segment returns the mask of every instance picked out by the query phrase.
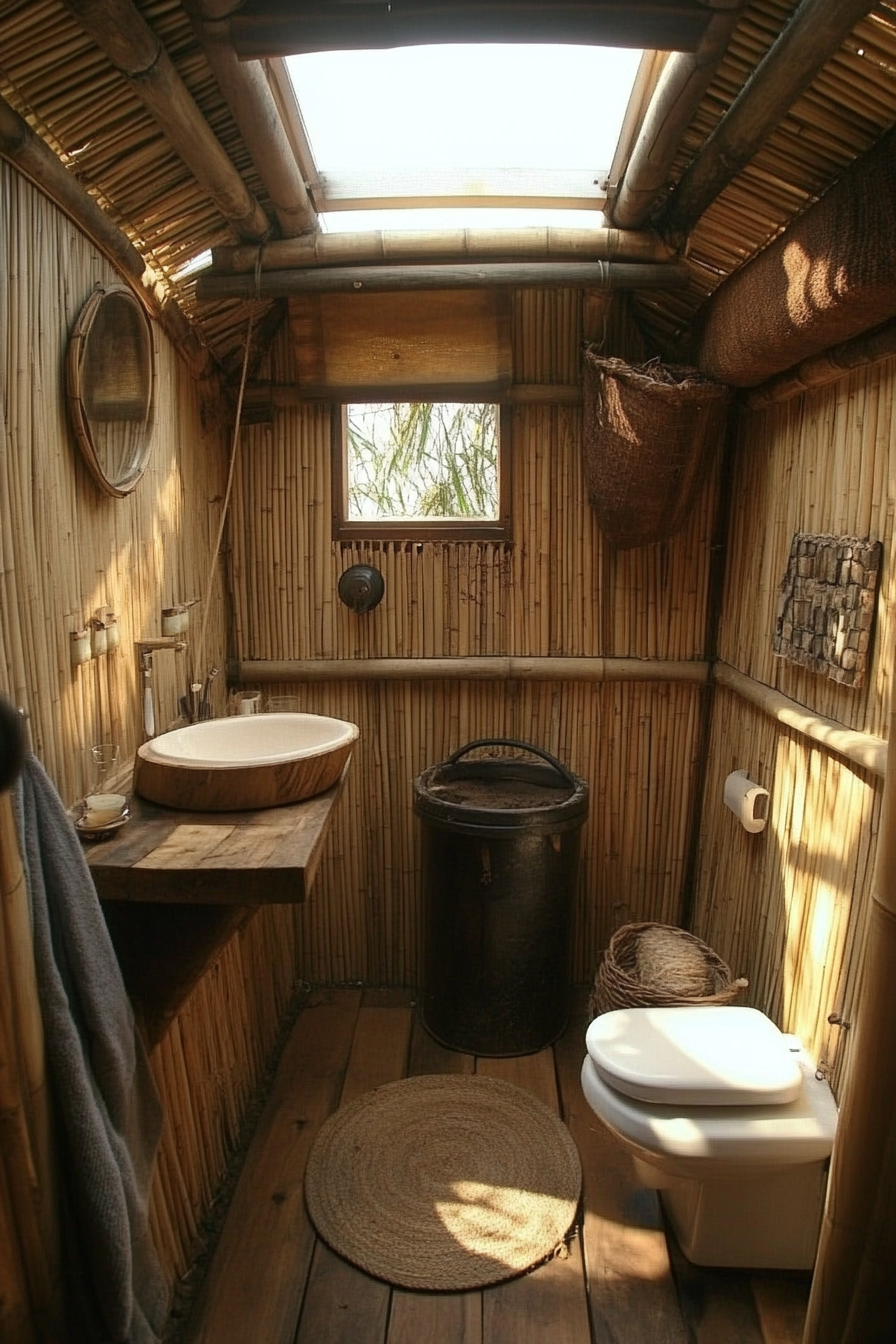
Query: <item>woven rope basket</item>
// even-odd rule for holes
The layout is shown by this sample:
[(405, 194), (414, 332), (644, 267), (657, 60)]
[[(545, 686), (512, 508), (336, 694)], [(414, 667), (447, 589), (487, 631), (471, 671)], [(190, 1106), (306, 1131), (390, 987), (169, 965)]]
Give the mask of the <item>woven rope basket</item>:
[(657, 359), (641, 366), (631, 366), (617, 358), (603, 357), (587, 347), (583, 355), (584, 418), (583, 423), (584, 475), (589, 501), (596, 513), (602, 531), (616, 548), (627, 549), (667, 540), (683, 526), (706, 479), (723, 435), (731, 389), (691, 368), (661, 364)]
[(593, 1016), (618, 1008), (637, 1007), (726, 1004), (732, 1002), (748, 983), (745, 978), (734, 979), (728, 966), (708, 945), (695, 936), (675, 926), (647, 922), (624, 925), (614, 933), (597, 971), (589, 1004)]

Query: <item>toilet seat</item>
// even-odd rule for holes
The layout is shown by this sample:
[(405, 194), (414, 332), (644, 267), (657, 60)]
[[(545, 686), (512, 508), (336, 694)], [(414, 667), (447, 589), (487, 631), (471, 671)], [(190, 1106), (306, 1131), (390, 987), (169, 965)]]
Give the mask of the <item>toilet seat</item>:
[(818, 1077), (811, 1061), (802, 1054), (797, 1058), (802, 1084), (797, 1100), (777, 1105), (749, 1105), (742, 1107), (648, 1103), (617, 1092), (601, 1077), (590, 1054), (585, 1056), (581, 1074), (582, 1089), (590, 1106), (618, 1134), (642, 1150), (648, 1161), (653, 1154), (679, 1159), (700, 1159), (700, 1171), (716, 1162), (756, 1167), (794, 1165), (827, 1159), (832, 1150), (837, 1121), (837, 1107), (826, 1081)]
[(799, 1043), (784, 1034), (762, 1013), (752, 1008), (725, 1005), (617, 1009), (594, 1018), (586, 1033), (586, 1047), (597, 1073), (614, 1091), (637, 1101), (691, 1107), (783, 1106), (798, 1100), (804, 1083), (798, 1060)]

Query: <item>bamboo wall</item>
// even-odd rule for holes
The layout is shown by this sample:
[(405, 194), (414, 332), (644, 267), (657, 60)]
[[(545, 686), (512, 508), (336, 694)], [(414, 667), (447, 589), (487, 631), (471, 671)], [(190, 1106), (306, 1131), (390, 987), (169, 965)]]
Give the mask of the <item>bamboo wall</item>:
[[(80, 456), (68, 418), (64, 366), (68, 335), (94, 286), (120, 280), (110, 265), (32, 186), (0, 162), (0, 200), (3, 210), (0, 305), (0, 373), (4, 381), (4, 436), (0, 443), (0, 564), (0, 636), (3, 652), (0, 687), (28, 712), (33, 747), (68, 804), (83, 796), (90, 783), (89, 748), (92, 742), (115, 739), (125, 760), (142, 739), (135, 641), (161, 635), (161, 608), (203, 596), (223, 492), (222, 428), (204, 428), (198, 390), (164, 338), (157, 335), (158, 413), (149, 468), (134, 493), (123, 499), (108, 497), (95, 486)], [(71, 670), (69, 638), (103, 606), (117, 614), (119, 649)], [(175, 717), (174, 655), (167, 651), (154, 656), (162, 725)], [(212, 591), (208, 658), (223, 659), (223, 589), (219, 581)]]
[[(896, 639), (892, 545), (896, 487), (895, 362), (890, 360), (860, 369), (839, 382), (766, 411), (744, 415), (735, 471), (720, 655), (730, 665), (828, 718), (879, 737), (887, 737)], [(695, 929), (751, 980), (750, 1000), (802, 1037), (832, 1070), (838, 1088), (848, 1059), (849, 1033), (826, 1021), (831, 1014), (848, 1020), (860, 986), (864, 934), (872, 887), (882, 780), (790, 731), (721, 688), (716, 695), (699, 866)], [(795, 531), (871, 538), (883, 541), (884, 559), (877, 606), (872, 659), (864, 687), (854, 690), (772, 655), (772, 632), (792, 537)], [(770, 821), (762, 835), (747, 835), (721, 803), (723, 780), (733, 769), (744, 769), (771, 793)]]
[[(248, 427), (243, 433), (231, 525), (235, 655), (239, 660), (502, 655), (583, 655), (692, 660), (703, 657), (715, 483), (709, 480), (688, 527), (667, 545), (614, 554), (603, 539), (583, 491), (580, 408), (567, 406), (521, 406), (513, 412), (514, 543), (335, 543), (331, 540), (330, 409), (311, 404), (277, 410), (272, 424)], [(419, 827), (412, 810), (412, 780), (422, 769), (480, 736), (514, 737), (548, 749), (590, 782), (592, 792), (576, 901), (575, 976), (589, 981), (612, 928), (634, 918), (680, 921), (700, 737), (701, 689), (679, 684), (420, 682), (265, 685), (265, 694), (294, 694), (298, 707), (358, 722), (362, 735), (311, 898), (299, 912), (299, 963), (307, 979), (417, 985), (420, 978), (422, 920)], [(576, 383), (582, 324), (579, 295), (568, 290), (518, 293), (513, 309), (515, 381)], [(338, 601), (340, 572), (358, 561), (375, 564), (385, 576), (385, 598), (374, 612), (358, 617)], [(597, 324), (608, 348), (625, 355), (635, 348), (623, 318), (611, 313)], [(264, 375), (286, 385), (296, 381), (292, 353), (284, 334)]]
[[(126, 761), (142, 737), (135, 640), (160, 636), (160, 608), (205, 595), (223, 496), (229, 440), (209, 389), (199, 390), (163, 336), (158, 337), (158, 408), (151, 465), (133, 494), (118, 500), (101, 494), (80, 459), (63, 397), (66, 338), (94, 285), (119, 279), (101, 255), (38, 191), (0, 160), (0, 692), (28, 710), (33, 749), (70, 805), (83, 796), (89, 782), (87, 754), (90, 743), (113, 735)], [(152, 1206), (153, 1229), (171, 1283), (188, 1266), (193, 1238), (232, 1151), (251, 1093), (259, 1085), (297, 976), (291, 913), (273, 906), (248, 922), (201, 981), (151, 1059), (166, 1117)], [(47, 1279), (47, 1268), (31, 1255), (32, 1271), (23, 1278), (20, 1260), (34, 1250), (32, 1201), (44, 1210), (48, 1191), (23, 1181), (28, 1208), (18, 1207), (15, 1189), (0, 1173), (0, 1226), (19, 1229), (24, 1241), (0, 1257), (0, 1336), (26, 1339), (28, 1289)], [(10, 1090), (20, 1073), (34, 1092), (34, 1069), (4, 1055), (18, 1046), (26, 1065), (34, 1054), (34, 1004), (15, 997), (16, 982), (7, 978), (0, 1046), (0, 1075), (5, 1081), (2, 1109), (7, 1127), (20, 1125), (34, 1105), (24, 1093), (17, 1102)], [(119, 649), (71, 671), (68, 636), (104, 604), (117, 614), (121, 640)], [(155, 654), (160, 726), (173, 719), (186, 665), (174, 676), (174, 654)], [(224, 669), (224, 586), (219, 565), (207, 621), (206, 660)], [(0, 886), (0, 912), (8, 932), (29, 927), (23, 885), (4, 881)], [(4, 869), (14, 860), (7, 851), (14, 832), (10, 819), (2, 834)], [(195, 643), (205, 609), (192, 608), (191, 638)], [(218, 680), (216, 712), (224, 710), (223, 674)], [(47, 1316), (31, 1301), (32, 1325)]]
[[(422, 932), (418, 826), (411, 804), (413, 776), (467, 741), (496, 734), (532, 742), (552, 751), (592, 785), (575, 910), (575, 977), (588, 981), (613, 927), (641, 917), (680, 923), (686, 910), (689, 845), (700, 776), (704, 690), (687, 683), (386, 681), (267, 685), (265, 694), (292, 693), (300, 706), (352, 719), (362, 734), (317, 881), (304, 907), (269, 907), (247, 923), (201, 981), (152, 1057), (167, 1116), (151, 1212), (155, 1235), (172, 1283), (189, 1263), (191, 1244), (240, 1132), (248, 1100), (261, 1078), (296, 980), (417, 984)], [(229, 541), (233, 657), (241, 660), (574, 655), (689, 660), (704, 658), (717, 481), (709, 479), (686, 530), (666, 545), (615, 554), (603, 541), (583, 491), (578, 407), (527, 405), (514, 410), (514, 544), (335, 544), (330, 540), (330, 411), (310, 405), (279, 410), (273, 423), (242, 431)], [(105, 261), (30, 185), (0, 164), (0, 365), (5, 403), (0, 458), (0, 689), (29, 710), (33, 746), (69, 803), (83, 795), (88, 744), (112, 733), (128, 757), (140, 737), (135, 639), (159, 635), (160, 608), (204, 595), (223, 491), (228, 437), (163, 338), (159, 342), (159, 412), (151, 467), (133, 495), (118, 501), (99, 494), (78, 456), (66, 415), (62, 377), (65, 338), (93, 284), (117, 279)], [(894, 507), (892, 364), (880, 364), (794, 403), (744, 417), (736, 465), (720, 655), (738, 669), (849, 726), (885, 736), (893, 659), (891, 544)], [(750, 1000), (802, 1035), (840, 1077), (845, 1057), (828, 1013), (849, 1014), (858, 989), (881, 781), (781, 728), (722, 688), (716, 695), (698, 865), (696, 929), (751, 980)], [(863, 691), (846, 690), (771, 656), (778, 581), (796, 529), (881, 537), (886, 557), (871, 674)], [(514, 304), (514, 373), (518, 382), (574, 383), (583, 322), (577, 294), (520, 292)], [(772, 819), (762, 837), (747, 836), (721, 804), (722, 780), (741, 767), (772, 790)], [(104, 604), (118, 614), (121, 648), (72, 673), (68, 635)], [(359, 560), (382, 568), (387, 596), (373, 614), (355, 617), (335, 596), (339, 573)], [(642, 358), (619, 301), (589, 329), (609, 353)], [(209, 614), (208, 661), (224, 661), (224, 598), (217, 584)], [(163, 723), (174, 714), (179, 683), (168, 653), (157, 657)], [(284, 385), (296, 377), (288, 337), (281, 332), (267, 373)]]

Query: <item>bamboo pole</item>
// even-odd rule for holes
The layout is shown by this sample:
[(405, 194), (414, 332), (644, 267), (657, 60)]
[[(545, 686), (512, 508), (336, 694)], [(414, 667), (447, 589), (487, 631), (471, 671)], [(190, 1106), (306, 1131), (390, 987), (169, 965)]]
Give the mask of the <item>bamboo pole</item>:
[[(709, 681), (709, 666), (707, 662), (638, 658), (605, 658), (542, 656), (442, 657), (428, 655), (424, 657), (280, 660), (243, 660), (233, 669), (240, 682), (322, 681), (420, 681), (424, 680), (519, 681), (596, 681), (657, 682), (676, 681), (703, 685)], [(431, 629), (429, 642), (435, 644), (436, 629), (445, 630), (440, 618)], [(431, 597), (432, 605), (440, 610), (439, 598), (443, 587), (439, 585)], [(542, 641), (547, 642), (545, 632), (541, 630)]]
[(716, 683), (725, 686), (755, 705), (779, 722), (801, 733), (881, 778), (886, 774), (887, 741), (868, 734), (849, 729), (834, 721), (814, 713), (774, 689), (752, 679), (726, 663), (719, 661), (714, 664), (713, 679)]
[(271, 222), (243, 182), (175, 68), (162, 43), (129, 0), (64, 0), (66, 5), (123, 76), (147, 108), (174, 149), (239, 237), (258, 242), (269, 236)]
[(230, 42), (226, 13), (218, 13), (204, 0), (185, 0), (185, 4), (218, 84), (230, 108), (258, 172), (270, 196), (281, 231), (287, 238), (318, 230), (318, 221), (261, 62), (238, 60)]
[(670, 260), (672, 250), (649, 230), (529, 228), (516, 230), (375, 231), (360, 233), (317, 234), (290, 239), (272, 240), (260, 247), (242, 244), (212, 248), (214, 270), (219, 274), (254, 273), (259, 264), (263, 272), (346, 265), (421, 263), (463, 259), (469, 261), (524, 260), (537, 261), (558, 260), (651, 262), (660, 263)]
[(306, 5), (299, 8), (273, 0), (257, 1), (250, 8), (240, 7), (234, 15), (230, 34), (240, 57), (286, 55), (293, 52), (424, 45), (436, 42), (501, 43), (516, 41), (539, 43), (599, 44), (638, 47), (650, 38), (660, 50), (697, 45), (707, 22), (701, 6), (641, 4), (619, 6), (612, 4), (553, 3), (547, 7), (526, 2), (479, 5), (412, 4), (396, 7), (395, 11), (375, 5), (355, 13), (355, 4), (330, 3)]
[[(274, 384), (255, 382), (247, 385), (244, 405), (254, 422), (273, 419), (275, 410), (307, 405), (309, 401), (319, 400), (329, 405), (336, 397), (335, 389), (328, 388), (320, 398), (311, 397), (299, 384)], [(496, 400), (502, 404), (518, 405), (522, 404), (581, 405), (583, 398), (581, 386), (576, 382), (551, 382), (547, 383), (518, 383), (497, 391)], [(370, 387), (364, 390), (363, 396), (370, 395)]]
[(139, 282), (146, 268), (146, 263), (123, 234), (85, 191), (73, 174), (67, 171), (57, 157), (5, 100), (0, 97), (0, 152), (12, 162), (31, 180), (49, 194), (60, 208), (92, 237), (100, 248), (132, 282)]
[(742, 14), (742, 5), (713, 15), (695, 52), (673, 52), (666, 61), (643, 117), (636, 140), (617, 190), (610, 198), (609, 217), (618, 228), (637, 229), (647, 222), (653, 209), (667, 189), (669, 174), (680, 144), (727, 48), (730, 37)]
[(835, 55), (854, 26), (869, 10), (868, 0), (803, 0), (792, 19), (786, 25), (765, 57), (761, 60), (715, 130), (710, 134), (696, 158), (692, 161), (670, 197), (660, 221), (660, 232), (666, 236), (685, 236), (726, 185), (753, 156), (822, 67)]
[(691, 277), (686, 263), (672, 261), (658, 264), (617, 261), (554, 261), (409, 263), (404, 265), (360, 265), (262, 271), (259, 275), (200, 272), (195, 290), (198, 300), (276, 298), (301, 293), (341, 292), (370, 292), (508, 287), (593, 287), (599, 289), (656, 289), (685, 288)]
[(744, 403), (751, 410), (763, 409), (840, 379), (850, 370), (882, 360), (896, 354), (896, 322), (889, 322), (875, 330), (834, 346), (744, 394)]

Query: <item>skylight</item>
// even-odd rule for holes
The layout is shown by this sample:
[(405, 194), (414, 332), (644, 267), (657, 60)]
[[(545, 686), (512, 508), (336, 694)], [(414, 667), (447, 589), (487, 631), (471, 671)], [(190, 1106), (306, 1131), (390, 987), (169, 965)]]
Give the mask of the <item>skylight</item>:
[(604, 189), (641, 52), (627, 49), (559, 45), (426, 45), (370, 51), (322, 52), (289, 57), (286, 62), (304, 125), (310, 159), (303, 167), (324, 228), (514, 227), (547, 223), (569, 227), (600, 226)]

